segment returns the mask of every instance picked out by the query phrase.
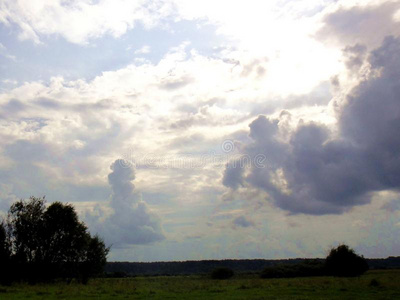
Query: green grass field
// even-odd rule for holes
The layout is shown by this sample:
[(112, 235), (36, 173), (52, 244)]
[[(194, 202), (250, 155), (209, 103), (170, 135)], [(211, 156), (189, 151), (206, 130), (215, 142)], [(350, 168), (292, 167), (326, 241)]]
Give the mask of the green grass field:
[(10, 286), (0, 286), (0, 299), (400, 299), (400, 270), (382, 270), (378, 271), (370, 271), (359, 278), (342, 278), (324, 277), (281, 279), (261, 279), (254, 275), (246, 275), (236, 276), (228, 280), (213, 280), (206, 277), (197, 276), (155, 277), (141, 277), (121, 279), (94, 279), (86, 285), (82, 285), (73, 283), (69, 285), (63, 283), (53, 284), (39, 284), (35, 285), (17, 284)]

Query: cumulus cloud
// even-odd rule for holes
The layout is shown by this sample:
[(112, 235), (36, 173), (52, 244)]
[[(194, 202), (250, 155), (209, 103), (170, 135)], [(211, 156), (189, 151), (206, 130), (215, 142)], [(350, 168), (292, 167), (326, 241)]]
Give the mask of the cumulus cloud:
[(148, 244), (165, 239), (159, 217), (150, 211), (146, 203), (141, 199), (141, 195), (135, 191), (135, 187), (132, 182), (135, 178), (135, 173), (133, 168), (123, 160), (118, 159), (110, 167), (112, 171), (108, 176), (108, 181), (112, 189), (112, 193), (110, 203), (111, 213), (107, 215), (106, 211), (98, 207), (94, 213), (87, 216), (90, 223), (93, 224), (93, 228), (105, 237), (105, 241), (117, 247), (129, 245)]
[(400, 3), (397, 1), (385, 1), (373, 2), (368, 5), (370, 1), (366, 1), (366, 5), (354, 5), (349, 7), (338, 6), (339, 8), (333, 12), (326, 15), (324, 19), (324, 25), (317, 34), (317, 37), (325, 41), (332, 40), (344, 46), (357, 44), (362, 44), (371, 47), (378, 47), (386, 35), (396, 35), (400, 34), (400, 30), (399, 21), (396, 17), (396, 13), (400, 8)]
[[(198, 54), (188, 55), (186, 50), (179, 48), (169, 52), (158, 64), (130, 65), (114, 72), (106, 72), (90, 81), (78, 80), (69, 82), (61, 77), (54, 77), (48, 82), (27, 82), (0, 94), (0, 170), (2, 182), (13, 184), (18, 197), (28, 197), (32, 194), (47, 195), (51, 201), (57, 189), (65, 191), (62, 198), (74, 202), (87, 198), (87, 193), (78, 197), (79, 185), (92, 185), (104, 192), (104, 179), (110, 159), (130, 153), (135, 139), (135, 153), (153, 153), (157, 149), (157, 155), (167, 155), (185, 151), (208, 154), (215, 147), (220, 148), (221, 136), (232, 130), (230, 126), (247, 126), (239, 121), (247, 112), (240, 109), (243, 90), (251, 90), (251, 83), (236, 95), (231, 94), (230, 104), (220, 96), (243, 80), (240, 75), (230, 73), (231, 65), (217, 58), (212, 59)], [(149, 184), (148, 189), (154, 191), (156, 185), (163, 186), (163, 192), (183, 193), (181, 188), (176, 190), (175, 185), (183, 185), (188, 195), (190, 188), (198, 188), (200, 181), (194, 182), (187, 173), (172, 185), (165, 179), (175, 176), (167, 168), (157, 173), (141, 174)], [(190, 84), (177, 88), (167, 89), (160, 86), (160, 82), (176, 83), (188, 73), (196, 79)], [(98, 197), (99, 193), (93, 193), (89, 200), (104, 201), (105, 197)], [(204, 174), (214, 173), (218, 175), (216, 170), (204, 170)], [(67, 191), (64, 187), (71, 184), (76, 187)], [(215, 181), (206, 177), (202, 183), (212, 181), (215, 186)], [(36, 176), (30, 178), (30, 174), (41, 174), (40, 178)], [(189, 172), (202, 172), (197, 169)]]
[(240, 186), (244, 186), (244, 181), (243, 176), (245, 169), (241, 164), (240, 166), (240, 161), (236, 160), (238, 161), (232, 161), (226, 164), (226, 167), (224, 171), (223, 178), (223, 184), (228, 187), (235, 189), (236, 189)]
[(347, 68), (351, 70), (353, 72), (355, 72), (359, 70), (363, 64), (367, 50), (367, 47), (361, 44), (356, 44), (353, 46), (349, 46), (345, 47), (344, 51), (344, 55), (346, 59), (345, 63)]
[[(268, 159), (268, 166), (264, 168), (253, 167), (249, 175), (243, 178), (235, 178), (235, 182), (243, 181), (267, 192), (277, 206), (292, 213), (320, 214), (341, 213), (348, 210), (354, 206), (369, 203), (373, 192), (385, 190), (400, 191), (400, 141), (397, 137), (400, 130), (400, 105), (399, 101), (400, 81), (400, 38), (387, 37), (381, 47), (370, 53), (368, 60), (371, 70), (370, 77), (362, 80), (348, 95), (338, 117), (338, 133), (334, 134), (329, 128), (322, 124), (300, 122), (287, 141), (282, 138), (279, 120), (260, 116), (250, 124), (250, 137), (255, 141), (246, 148), (247, 153), (262, 152)], [(226, 186), (233, 188), (238, 186), (230, 184), (230, 171), (226, 171), (223, 181)]]
[(62, 0), (54, 1), (42, 0), (38, 1), (20, 0), (21, 1), (5, 0), (0, 3), (0, 22), (7, 24), (16, 24), (20, 29), (19, 39), (30, 39), (40, 44), (40, 36), (44, 35), (57, 34), (63, 36), (68, 42), (83, 44), (92, 38), (96, 38), (106, 34), (118, 37), (135, 26), (136, 22), (140, 22), (146, 27), (151, 27), (158, 23), (161, 17), (169, 14), (170, 7), (162, 1), (149, 1), (145, 0), (137, 1), (118, 0), (118, 1), (111, 0), (94, 1), (88, 0), (60, 1)]

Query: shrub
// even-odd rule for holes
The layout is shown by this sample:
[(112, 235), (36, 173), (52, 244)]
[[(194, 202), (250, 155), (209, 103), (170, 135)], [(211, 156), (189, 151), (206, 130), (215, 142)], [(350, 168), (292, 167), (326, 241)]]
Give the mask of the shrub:
[(223, 267), (213, 270), (213, 272), (211, 273), (211, 277), (214, 279), (228, 279), (234, 276), (234, 271), (228, 268), (224, 268)]
[(329, 275), (341, 277), (352, 277), (359, 276), (368, 270), (368, 265), (366, 259), (362, 256), (356, 254), (354, 250), (350, 248), (346, 245), (340, 245), (336, 248), (331, 249), (329, 254), (326, 259), (326, 269)]

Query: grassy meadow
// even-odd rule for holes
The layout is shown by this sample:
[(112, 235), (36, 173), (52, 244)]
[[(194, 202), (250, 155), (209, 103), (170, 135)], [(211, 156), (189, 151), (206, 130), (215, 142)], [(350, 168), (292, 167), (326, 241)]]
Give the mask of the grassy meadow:
[(118, 299), (400, 299), (400, 270), (373, 270), (358, 278), (311, 277), (303, 278), (277, 279), (262, 279), (255, 275), (239, 275), (227, 280), (213, 280), (205, 276), (140, 277), (115, 279), (111, 278), (91, 280), (87, 285), (72, 283), (68, 285), (64, 283), (31, 285), (23, 284), (15, 284), (11, 286), (0, 286), (0, 299)]

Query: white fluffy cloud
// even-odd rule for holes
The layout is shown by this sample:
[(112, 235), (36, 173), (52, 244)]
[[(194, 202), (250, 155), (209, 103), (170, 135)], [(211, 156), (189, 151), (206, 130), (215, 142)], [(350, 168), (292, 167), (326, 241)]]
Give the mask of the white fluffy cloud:
[(135, 187), (132, 182), (135, 178), (134, 169), (123, 160), (116, 160), (110, 167), (112, 171), (108, 176), (108, 181), (112, 189), (112, 194), (110, 202), (111, 213), (107, 214), (101, 207), (97, 207), (93, 213), (88, 215), (87, 218), (92, 225), (92, 229), (96, 231), (105, 238), (105, 242), (117, 248), (123, 246), (153, 243), (165, 239), (158, 216), (151, 212), (144, 201), (141, 198), (140, 194), (134, 191)]
[(15, 23), (20, 27), (20, 39), (31, 39), (38, 43), (40, 42), (40, 36), (54, 34), (60, 35), (70, 42), (82, 44), (91, 39), (97, 38), (107, 34), (118, 37), (133, 27), (138, 21), (146, 27), (151, 27), (158, 23), (160, 19), (170, 12), (168, 6), (159, 1), (137, 0), (139, 1), (120, 0), (116, 1), (104, 0), (97, 1), (87, 0), (63, 1), (54, 1), (42, 0), (38, 1), (20, 0), (16, 1), (10, 0), (0, 2), (0, 21), (6, 24)]

